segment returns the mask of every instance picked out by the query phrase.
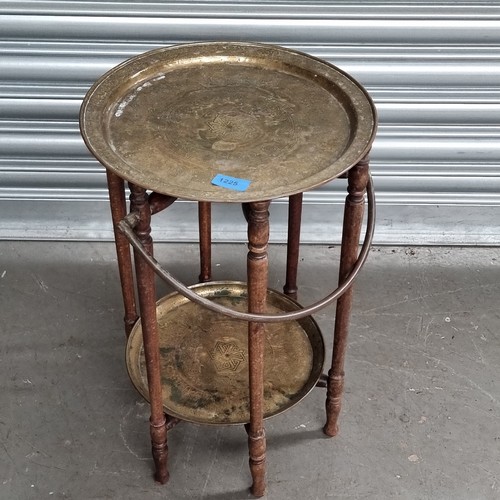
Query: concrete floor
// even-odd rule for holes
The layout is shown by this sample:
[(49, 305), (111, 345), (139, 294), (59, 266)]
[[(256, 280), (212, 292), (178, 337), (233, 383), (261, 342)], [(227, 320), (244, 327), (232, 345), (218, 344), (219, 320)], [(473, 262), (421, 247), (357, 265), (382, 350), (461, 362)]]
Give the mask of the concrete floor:
[[(329, 440), (322, 435), (324, 389), (315, 389), (306, 399), (286, 413), (267, 421), (268, 451), (268, 499), (500, 499), (500, 385), (497, 378), (500, 361), (500, 248), (375, 248), (356, 285), (356, 296), (347, 362), (346, 389), (339, 436)], [(202, 499), (233, 500), (249, 498), (246, 435), (241, 427), (209, 427), (181, 424), (169, 434), (171, 480), (165, 487), (153, 483), (148, 432), (148, 407), (129, 382), (125, 367), (121, 304), (112, 244), (102, 243), (56, 243), (0, 242), (0, 305), (1, 311), (0, 368), (0, 500), (47, 499)], [(338, 249), (312, 245), (302, 249), (300, 300), (305, 304), (323, 296), (335, 280)], [(156, 255), (187, 282), (195, 282), (197, 251), (194, 245), (159, 245)], [(244, 276), (244, 246), (219, 245), (214, 248), (215, 278), (240, 279)], [(283, 247), (272, 247), (271, 287), (281, 289)], [(332, 306), (316, 316), (331, 346)]]

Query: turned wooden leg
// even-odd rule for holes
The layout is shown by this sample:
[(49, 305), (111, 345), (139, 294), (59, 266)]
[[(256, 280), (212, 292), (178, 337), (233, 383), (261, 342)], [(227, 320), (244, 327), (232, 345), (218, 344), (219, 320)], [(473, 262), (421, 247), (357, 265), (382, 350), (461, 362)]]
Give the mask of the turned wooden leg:
[(301, 226), (302, 205), (303, 195), (300, 193), (289, 197), (288, 222), (287, 256), (286, 267), (286, 280), (284, 288), (284, 293), (294, 299), (297, 299), (298, 288), (297, 287), (297, 278), (299, 255), (300, 234)]
[(199, 282), (207, 282), (211, 280), (211, 202), (198, 202), (199, 233), (200, 251), (200, 269)]
[[(167, 427), (166, 416), (163, 410), (159, 347), (159, 335), (156, 314), (156, 302), (155, 273), (138, 253), (134, 251), (138, 293), (142, 327), (151, 412), (150, 423), (150, 430), (152, 445), (152, 452), (155, 465), (155, 480), (163, 484), (168, 481), (167, 458), (168, 453), (167, 442)], [(132, 208), (139, 214), (139, 222), (134, 230), (147, 251), (152, 254), (153, 250), (153, 244), (151, 236), (151, 214), (145, 189), (130, 184)]]
[[(250, 405), (250, 422), (247, 427), (249, 452), (249, 462), (253, 483), (251, 489), (253, 495), (259, 497), (264, 496), (266, 485), (265, 474), (266, 444), (263, 420), (263, 404), (265, 323), (248, 322), (249, 381)], [(266, 301), (268, 281), (268, 259), (267, 252), (269, 236), (269, 214), (268, 210), (270, 201), (249, 203), (248, 220), (248, 251), (247, 265), (248, 287), (248, 312), (259, 313), (266, 313)]]
[[(352, 286), (338, 299), (336, 309), (333, 352), (331, 368), (328, 373), (326, 408), (327, 420), (323, 430), (326, 435), (335, 436), (338, 432), (338, 418), (340, 413), (344, 382), (344, 363), (347, 344), (348, 331), (353, 297), (353, 288)], [(368, 156), (348, 171), (348, 193), (345, 205), (341, 252), (339, 275), (339, 282), (343, 281), (353, 267), (357, 258), (359, 241), (364, 209), (364, 195), (369, 177), (369, 169)]]
[(113, 225), (116, 250), (122, 293), (124, 308), (124, 316), (125, 332), (128, 337), (138, 317), (134, 291), (134, 283), (131, 256), (129, 243), (123, 233), (117, 229), (117, 225), (127, 214), (125, 191), (124, 181), (111, 171), (107, 171), (107, 176), (109, 195)]

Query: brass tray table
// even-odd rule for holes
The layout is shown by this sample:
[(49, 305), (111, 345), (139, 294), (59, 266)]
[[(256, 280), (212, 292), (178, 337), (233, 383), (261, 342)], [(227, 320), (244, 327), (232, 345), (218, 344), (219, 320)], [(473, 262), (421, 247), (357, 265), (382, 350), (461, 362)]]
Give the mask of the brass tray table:
[[(344, 378), (343, 370), (352, 297), (352, 283), (368, 255), (374, 224), (374, 196), (369, 174), (368, 155), (376, 130), (376, 110), (365, 90), (351, 77), (334, 66), (306, 54), (271, 45), (234, 42), (213, 42), (180, 45), (154, 50), (135, 57), (110, 70), (90, 88), (81, 108), (80, 127), (86, 146), (106, 169), (125, 312), (125, 328), (128, 336), (127, 365), (132, 382), (151, 405), (150, 428), (157, 482), (167, 482), (167, 430), (180, 420), (213, 425), (245, 424), (248, 436), (253, 495), (262, 496), (265, 491), (265, 449), (264, 419), (289, 409), (318, 385), (327, 387), (325, 434), (336, 435)], [(296, 302), (302, 193), (342, 176), (348, 179), (338, 288), (316, 303), (304, 308)], [(200, 240), (200, 285), (186, 287), (154, 259), (150, 217), (179, 199), (198, 201)], [(213, 202), (241, 203), (248, 225), (247, 282), (211, 282), (211, 206)], [(268, 290), (268, 272), (269, 206), (272, 199), (289, 196), (289, 226), (285, 293)], [(332, 367), (323, 375), (324, 348), (321, 333), (311, 315), (337, 299)], [(176, 292), (156, 302), (155, 273), (172, 286)], [(365, 241), (358, 252), (366, 196), (369, 207)], [(130, 244), (133, 248), (140, 318), (137, 311)], [(125, 180), (130, 189), (130, 209), (126, 204)]]

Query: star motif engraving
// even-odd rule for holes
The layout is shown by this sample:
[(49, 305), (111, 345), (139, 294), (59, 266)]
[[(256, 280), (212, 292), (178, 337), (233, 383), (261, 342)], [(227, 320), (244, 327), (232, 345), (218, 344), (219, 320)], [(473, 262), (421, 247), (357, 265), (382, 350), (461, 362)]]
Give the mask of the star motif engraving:
[(216, 370), (220, 373), (229, 372), (235, 372), (238, 368), (246, 359), (244, 352), (235, 343), (231, 342), (217, 341), (214, 347), (210, 353), (210, 357), (213, 359)]

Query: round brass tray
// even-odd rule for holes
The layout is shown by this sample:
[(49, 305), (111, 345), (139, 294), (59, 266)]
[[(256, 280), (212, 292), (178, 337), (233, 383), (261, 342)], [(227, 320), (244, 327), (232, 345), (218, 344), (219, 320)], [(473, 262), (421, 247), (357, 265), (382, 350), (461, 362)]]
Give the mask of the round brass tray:
[[(157, 314), (160, 336), (160, 352), (164, 409), (170, 415), (191, 422), (207, 424), (240, 424), (249, 422), (248, 370), (247, 323), (222, 316), (191, 302), (177, 292), (162, 298), (157, 304)], [(313, 389), (321, 375), (324, 359), (324, 343), (319, 327), (310, 316), (298, 321), (266, 325), (264, 368), (264, 417), (268, 418), (284, 411), (296, 404)], [(239, 310), (247, 310), (247, 285), (239, 282), (213, 282), (193, 286), (197, 293), (221, 304)], [(126, 355), (129, 374), (134, 385), (144, 398), (149, 399), (142, 336), (142, 327), (140, 321), (134, 326), (128, 341)], [(284, 295), (272, 290), (267, 291), (268, 312), (289, 311), (301, 308), (296, 302)]]
[[(130, 59), (105, 74), (88, 92), (81, 109), (80, 128), (88, 148), (103, 165), (121, 177), (147, 189), (181, 198), (202, 201), (245, 202), (276, 198), (305, 191), (337, 177), (356, 163), (366, 154), (373, 140), (376, 126), (376, 112), (371, 99), (357, 82), (336, 67), (306, 54), (275, 46), (259, 44), (210, 42), (180, 45), (154, 50)], [(212, 180), (219, 174), (251, 182), (242, 192), (213, 185)]]

